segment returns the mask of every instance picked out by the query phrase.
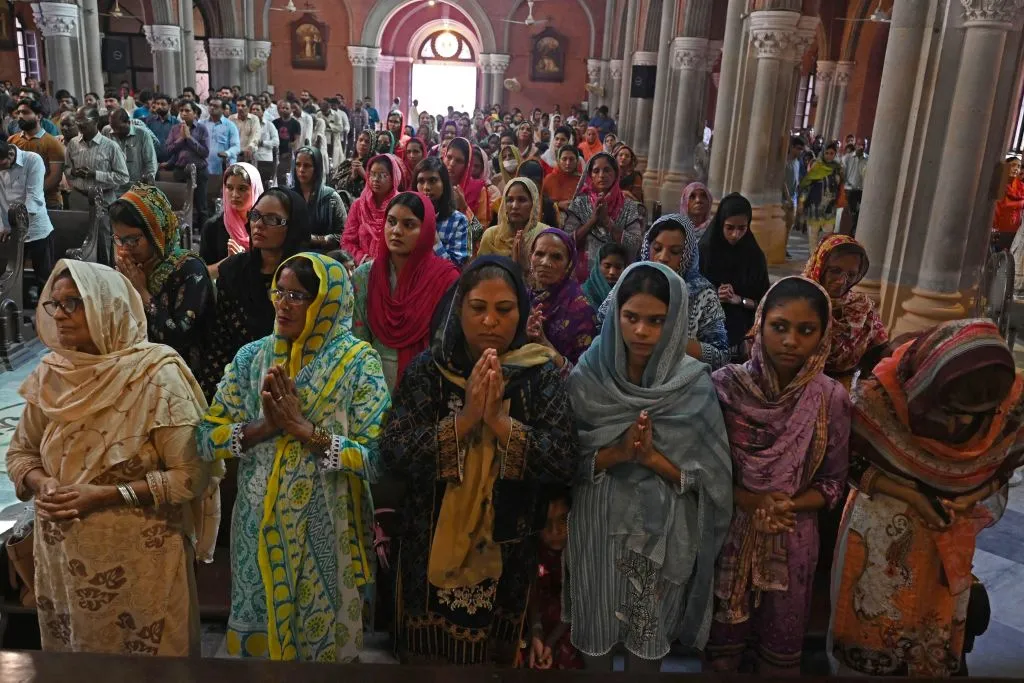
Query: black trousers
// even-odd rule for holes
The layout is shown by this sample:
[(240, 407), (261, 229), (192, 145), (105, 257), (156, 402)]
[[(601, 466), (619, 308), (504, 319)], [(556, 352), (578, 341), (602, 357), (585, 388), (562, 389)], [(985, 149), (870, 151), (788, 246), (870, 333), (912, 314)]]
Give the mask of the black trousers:
[(55, 233), (51, 232), (47, 237), (23, 243), (25, 255), (32, 263), (34, 273), (41, 288), (47, 282), (55, 265)]

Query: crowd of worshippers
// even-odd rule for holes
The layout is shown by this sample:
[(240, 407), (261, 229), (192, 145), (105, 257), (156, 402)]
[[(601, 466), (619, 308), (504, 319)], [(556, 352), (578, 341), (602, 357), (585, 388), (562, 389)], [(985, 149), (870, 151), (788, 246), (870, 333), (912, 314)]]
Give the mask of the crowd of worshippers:
[[(711, 672), (799, 673), (817, 573), (832, 574), (828, 651), (835, 672), (943, 676), (963, 671), (975, 539), (1005, 508), (1007, 484), (1020, 463), (1024, 382), (995, 324), (965, 319), (892, 341), (871, 299), (853, 288), (868, 272), (868, 254), (852, 236), (831, 234), (818, 244), (802, 275), (771, 282), (746, 197), (729, 193), (716, 207), (703, 184), (686, 187), (679, 210), (647, 224), (634, 154), (604, 121), (549, 117), (553, 145), (540, 153), (537, 124), (514, 113), (495, 154), (468, 139), (474, 118), (446, 117), (438, 139), (429, 113), (419, 116), (421, 134), (407, 136), (400, 111), (388, 113), (384, 130), (361, 130), (327, 182), (331, 150), (288, 130), (290, 187), (249, 162), (221, 156), (222, 210), (202, 226), (199, 255), (181, 247), (180, 221), (163, 192), (141, 180), (122, 192), (123, 173), (97, 170), (102, 159), (125, 160), (120, 144), (103, 144), (95, 105), (74, 111), (79, 133), (67, 142), (68, 180), (109, 184), (113, 266), (59, 259), (45, 279), (34, 324), (49, 352), (19, 388), (26, 404), (7, 452), (7, 471), (20, 497), (36, 504), (28, 574), (45, 650), (187, 655), (200, 650), (194, 562), (211, 562), (221, 515), (230, 515), (231, 596), (225, 648), (232, 656), (309, 661), (358, 661), (367, 632), (389, 631), (400, 662), (609, 670), (620, 651), (630, 672), (655, 671), (674, 644), (699, 652)], [(199, 106), (189, 101), (183, 123), (171, 122), (167, 145), (194, 160), (216, 149), (200, 145)], [(219, 489), (229, 460), (237, 461), (234, 508), (220, 510)], [(50, 176), (18, 146), (4, 167)], [(229, 102), (209, 98), (210, 130), (223, 124)], [(236, 116), (261, 116), (261, 103), (235, 98)], [(145, 118), (167, 117), (166, 98), (157, 96)], [(20, 121), (34, 120), (36, 100), (18, 104)], [(504, 126), (504, 115), (481, 113), (488, 131)], [(275, 124), (298, 119), (282, 99)], [(75, 162), (75, 147), (90, 149), (91, 163)]]

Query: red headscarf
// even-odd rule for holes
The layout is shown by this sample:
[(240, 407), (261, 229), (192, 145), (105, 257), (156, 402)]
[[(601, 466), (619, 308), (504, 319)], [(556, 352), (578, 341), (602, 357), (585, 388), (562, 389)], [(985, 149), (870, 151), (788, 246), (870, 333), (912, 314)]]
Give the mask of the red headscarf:
[(430, 322), (435, 308), (448, 289), (459, 278), (459, 272), (454, 265), (434, 253), (436, 226), (436, 214), (431, 199), (417, 192), (401, 193), (417, 196), (423, 204), (424, 215), (417, 243), (398, 277), (397, 285), (392, 293), (389, 278), (391, 265), (390, 252), (386, 237), (379, 241), (370, 272), (367, 297), (367, 313), (370, 330), (383, 344), (398, 351), (398, 368), (396, 384), (400, 381), (406, 367), (417, 354), (428, 347)]
[[(596, 211), (597, 204), (602, 197), (607, 208), (608, 216), (612, 221), (617, 220), (625, 203), (625, 196), (619, 184), (620, 171), (616, 160), (611, 154), (602, 151), (592, 156), (588, 162), (580, 179), (580, 183), (576, 191), (576, 196), (585, 196), (589, 198), (592, 209)], [(591, 174), (592, 168), (600, 157), (608, 160), (615, 174), (615, 177), (609, 190), (602, 195), (594, 187)]]
[(480, 194), (485, 188), (486, 184), (485, 180), (472, 177), (473, 154), (472, 145), (466, 138), (458, 137), (448, 143), (449, 148), (455, 145), (466, 157), (466, 166), (461, 180), (451, 179), (453, 186), (458, 185), (462, 190), (470, 211), (475, 212), (479, 204)]
[[(382, 154), (370, 159), (365, 168), (368, 175), (374, 163), (381, 160), (390, 166), (392, 178), (392, 190), (380, 203), (376, 202), (368, 179), (362, 192), (350, 209), (346, 223), (351, 229), (346, 231), (343, 237), (343, 246), (359, 264), (365, 256), (373, 257), (376, 253), (375, 245), (380, 242), (385, 222), (387, 205), (398, 193), (403, 181), (405, 164), (393, 154)], [(350, 236), (347, 241), (344, 236)]]

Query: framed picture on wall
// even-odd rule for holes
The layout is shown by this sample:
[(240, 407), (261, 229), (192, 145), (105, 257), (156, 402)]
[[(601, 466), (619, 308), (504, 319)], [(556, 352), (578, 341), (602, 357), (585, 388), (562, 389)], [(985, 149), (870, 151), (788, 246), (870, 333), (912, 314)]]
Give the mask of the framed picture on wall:
[(292, 67), (298, 69), (326, 70), (326, 52), (328, 36), (328, 26), (316, 19), (314, 15), (307, 13), (291, 24), (292, 46)]
[(14, 3), (0, 3), (0, 50), (13, 50), (16, 46), (16, 32), (14, 8)]
[(564, 82), (565, 62), (567, 51), (567, 42), (565, 37), (550, 27), (532, 37), (532, 46), (530, 60), (531, 67), (530, 74), (531, 81), (546, 82)]

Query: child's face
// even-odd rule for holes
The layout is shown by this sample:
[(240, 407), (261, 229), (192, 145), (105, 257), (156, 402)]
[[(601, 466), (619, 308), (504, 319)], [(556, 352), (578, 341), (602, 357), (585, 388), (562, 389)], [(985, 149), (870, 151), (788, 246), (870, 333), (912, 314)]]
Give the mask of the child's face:
[(540, 535), (541, 541), (547, 548), (557, 551), (562, 551), (566, 547), (568, 530), (567, 522), (569, 507), (565, 500), (560, 499), (550, 502), (549, 506), (546, 526)]
[(610, 286), (614, 286), (620, 277), (625, 267), (622, 257), (618, 255), (610, 255), (601, 260), (600, 264), (601, 272), (606, 281)]

